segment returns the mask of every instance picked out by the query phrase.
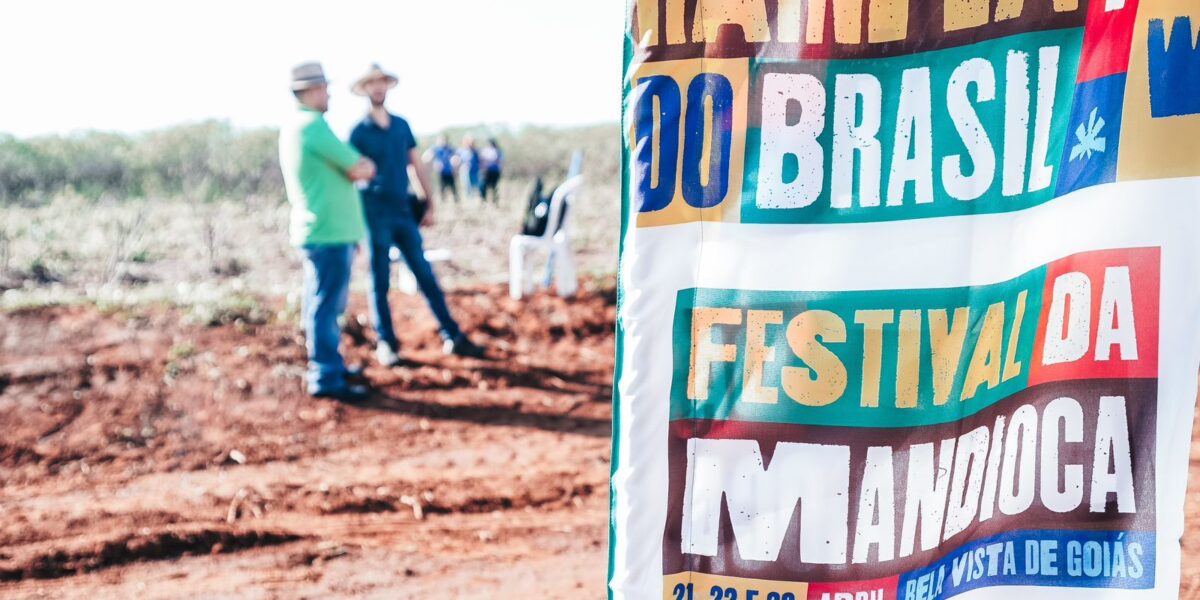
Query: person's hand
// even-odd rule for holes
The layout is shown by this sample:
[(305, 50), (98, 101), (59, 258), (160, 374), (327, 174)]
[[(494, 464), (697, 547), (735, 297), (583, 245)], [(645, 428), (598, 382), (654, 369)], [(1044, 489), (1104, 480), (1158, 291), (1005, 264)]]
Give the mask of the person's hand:
[(363, 157), (348, 171), (349, 178), (353, 181), (368, 181), (374, 178), (376, 174), (376, 166), (369, 158)]
[(434, 203), (426, 199), (426, 210), (419, 225), (422, 227), (429, 227), (433, 225), (435, 221), (434, 216)]

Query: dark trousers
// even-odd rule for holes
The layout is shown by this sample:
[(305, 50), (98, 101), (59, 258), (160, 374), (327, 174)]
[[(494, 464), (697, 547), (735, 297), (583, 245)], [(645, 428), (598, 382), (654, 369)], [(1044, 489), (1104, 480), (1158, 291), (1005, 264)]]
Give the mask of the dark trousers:
[(423, 241), (418, 225), (410, 213), (373, 213), (367, 210), (369, 255), (371, 269), (372, 291), (370, 298), (370, 307), (379, 340), (389, 343), (395, 350), (398, 346), (388, 300), (391, 270), (390, 250), (393, 246), (397, 247), (412, 273), (431, 310), (439, 323), (440, 333), (443, 339), (455, 340), (461, 336), (461, 330), (451, 315), (444, 296), (431, 267), (424, 255)]
[(501, 175), (501, 171), (488, 169), (484, 174), (480, 190), (481, 195), (484, 201), (487, 201), (490, 191), (493, 202), (498, 204), (498, 185)]
[(301, 311), (305, 331), (308, 360), (307, 390), (312, 394), (339, 390), (346, 386), (345, 376), (346, 370), (339, 348), (341, 333), (338, 320), (346, 308), (355, 244), (331, 244), (327, 245), (307, 245), (301, 248), (304, 267), (304, 288)]
[(453, 171), (449, 173), (441, 173), (439, 177), (440, 189), (440, 195), (443, 200), (447, 197), (447, 191), (453, 197), (456, 202), (459, 200), (456, 180)]

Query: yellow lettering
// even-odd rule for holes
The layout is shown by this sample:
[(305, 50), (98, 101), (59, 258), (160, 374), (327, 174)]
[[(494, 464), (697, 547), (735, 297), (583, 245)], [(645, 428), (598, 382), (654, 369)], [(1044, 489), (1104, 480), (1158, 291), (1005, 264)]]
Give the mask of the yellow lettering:
[(948, 32), (982, 26), (988, 23), (989, 0), (945, 0), (944, 9), (944, 31)]
[(765, 344), (766, 326), (783, 324), (783, 311), (749, 310), (747, 314), (745, 359), (744, 359), (742, 399), (747, 402), (770, 404), (776, 404), (778, 399), (778, 389), (774, 387), (764, 387), (762, 384), (764, 363), (775, 361), (775, 348)]
[(758, 43), (770, 41), (770, 32), (767, 20), (766, 8), (762, 0), (723, 0), (718, 2), (699, 0), (693, 24), (693, 41), (715, 42), (721, 25), (738, 25), (741, 29), (747, 43)]
[(862, 388), (860, 404), (864, 407), (878, 407), (881, 375), (882, 357), (883, 326), (892, 323), (894, 319), (894, 310), (860, 310), (855, 312), (855, 323), (864, 325), (864, 331), (862, 373)]
[(659, 30), (659, 0), (637, 0), (636, 4), (639, 46), (644, 47), (655, 46), (661, 44), (661, 36)]
[(900, 41), (906, 39), (908, 30), (909, 0), (870, 0), (869, 7), (868, 32), (868, 43), (880, 43), (892, 41)]
[(994, 15), (994, 21), (998, 22), (1014, 18), (1019, 17), (1023, 11), (1024, 4), (1024, 0), (998, 0)]
[(687, 43), (685, 28), (685, 0), (665, 0), (666, 20), (665, 24), (667, 44), (683, 44)]
[(1004, 302), (999, 302), (988, 306), (973, 352), (963, 385), (962, 400), (972, 399), (980, 385), (987, 383), (988, 390), (996, 387), (1000, 381), (1000, 368), (1004, 315)]
[(847, 387), (847, 371), (839, 358), (821, 343), (842, 343), (846, 341), (845, 323), (833, 312), (822, 310), (811, 310), (800, 313), (789, 322), (786, 334), (789, 345), (795, 355), (809, 367), (784, 367), (781, 371), (781, 383), (784, 390), (791, 399), (804, 406), (820, 407), (833, 403), (841, 397)]
[(929, 329), (933, 370), (934, 405), (943, 405), (947, 403), (957, 374), (964, 344), (969, 316), (969, 307), (960, 307), (955, 309), (952, 324), (948, 320), (947, 309), (934, 309), (929, 311)]
[(843, 44), (861, 44), (862, 22), (862, 0), (833, 0), (834, 20), (834, 35), (836, 42)]
[[(790, 43), (800, 43), (801, 24), (804, 23), (805, 42), (811, 44), (820, 44), (823, 40), (826, 6), (825, 0), (779, 0), (777, 12), (777, 34), (779, 42)], [(803, 9), (806, 3), (807, 11), (805, 16)]]
[[(867, 43), (878, 44), (905, 40), (908, 36), (911, 0), (867, 0), (865, 10), (862, 0), (776, 0), (776, 41), (783, 43), (823, 44), (828, 12), (832, 11), (834, 41), (839, 44), (854, 45), (863, 43), (864, 24)], [(638, 43), (643, 48), (665, 43), (672, 45), (715, 42), (722, 26), (734, 26), (740, 29), (747, 43), (771, 42), (771, 24), (768, 20), (765, 0), (697, 0), (690, 31), (686, 19), (687, 0), (635, 0)], [(943, 31), (948, 32), (970, 29), (1021, 17), (1027, 0), (996, 0), (993, 12), (990, 0), (943, 0)], [(1049, 0), (1057, 13), (1078, 11), (1080, 0)]]
[(1023, 290), (1017, 296), (1014, 319), (1011, 326), (1005, 356), (1002, 381), (1007, 381), (1020, 375), (1022, 368), (1022, 363), (1016, 359), (1021, 329), (1026, 305), (1027, 291)]
[(707, 400), (709, 396), (709, 387), (712, 362), (731, 362), (735, 360), (737, 351), (736, 346), (729, 344), (715, 344), (712, 339), (712, 328), (716, 325), (739, 325), (742, 321), (742, 311), (738, 309), (697, 307), (693, 309), (692, 324), (691, 357), (688, 381), (688, 398), (694, 400)]
[(901, 310), (900, 315), (898, 337), (898, 349), (896, 383), (896, 397), (895, 402), (897, 408), (916, 408), (918, 404), (918, 391), (920, 370), (921, 348), (921, 310)]

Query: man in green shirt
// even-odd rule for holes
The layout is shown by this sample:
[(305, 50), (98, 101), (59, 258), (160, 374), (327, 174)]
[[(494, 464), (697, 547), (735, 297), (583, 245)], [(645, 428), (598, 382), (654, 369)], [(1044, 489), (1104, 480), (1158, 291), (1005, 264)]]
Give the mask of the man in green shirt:
[(366, 232), (360, 196), (353, 182), (370, 180), (375, 174), (375, 165), (336, 137), (324, 119), (329, 100), (328, 84), (320, 63), (304, 63), (292, 69), (292, 89), (298, 102), (297, 111), (281, 129), (279, 144), (281, 169), (291, 210), (291, 243), (299, 248), (304, 262), (304, 285), (302, 311), (308, 354), (308, 390), (311, 395), (349, 401), (365, 400), (367, 388), (347, 382), (355, 373), (347, 369), (339, 350), (341, 332), (337, 320), (346, 308), (353, 257), (359, 242), (364, 239)]

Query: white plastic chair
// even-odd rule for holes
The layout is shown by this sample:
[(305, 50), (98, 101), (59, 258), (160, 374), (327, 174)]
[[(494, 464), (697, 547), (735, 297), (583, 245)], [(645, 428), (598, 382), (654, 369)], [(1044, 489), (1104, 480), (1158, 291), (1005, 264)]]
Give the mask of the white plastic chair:
[(527, 259), (532, 250), (545, 250), (548, 254), (549, 265), (553, 270), (553, 278), (559, 296), (565, 297), (574, 295), (579, 287), (570, 247), (569, 220), (570, 206), (582, 187), (583, 175), (575, 175), (556, 188), (550, 200), (549, 213), (545, 231), (541, 236), (515, 235), (510, 242), (510, 297), (518, 300), (536, 289), (531, 266)]
[[(414, 295), (420, 290), (415, 277), (397, 246), (393, 245), (388, 253), (393, 265), (397, 263), (398, 267), (395, 271), (395, 282), (392, 287), (407, 295)], [(441, 263), (449, 263), (452, 255), (448, 249), (431, 249), (424, 252), (425, 259), (434, 267)]]

